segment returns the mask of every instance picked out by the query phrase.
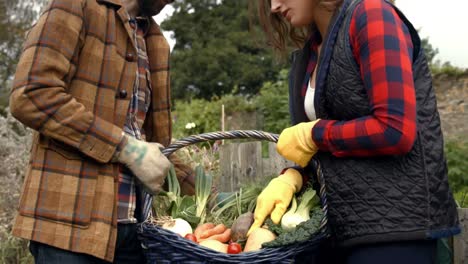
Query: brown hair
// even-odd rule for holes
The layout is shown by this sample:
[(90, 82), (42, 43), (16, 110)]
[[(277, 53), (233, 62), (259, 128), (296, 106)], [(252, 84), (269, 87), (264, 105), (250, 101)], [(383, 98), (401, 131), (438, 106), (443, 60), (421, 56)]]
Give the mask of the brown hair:
[[(307, 36), (311, 33), (312, 28), (295, 28), (291, 26), (289, 22), (284, 19), (279, 13), (271, 13), (271, 0), (258, 0), (256, 1), (250, 1), (251, 5), (250, 6), (251, 10), (257, 10), (257, 17), (260, 24), (268, 39), (268, 44), (281, 53), (284, 53), (289, 45), (293, 45), (299, 48), (301, 48), (305, 41)], [(330, 11), (334, 11), (341, 4), (343, 0), (315, 0), (320, 2), (318, 4)], [(251, 12), (251, 18), (254, 13), (255, 12)], [(308, 0), (313, 2), (314, 0)]]

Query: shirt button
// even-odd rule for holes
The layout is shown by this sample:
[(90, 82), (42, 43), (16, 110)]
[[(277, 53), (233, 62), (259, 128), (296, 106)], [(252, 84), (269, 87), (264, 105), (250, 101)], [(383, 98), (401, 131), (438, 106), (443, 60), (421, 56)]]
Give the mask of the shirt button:
[(123, 99), (127, 97), (127, 91), (125, 90), (120, 90), (119, 95), (120, 98)]
[(126, 60), (132, 62), (134, 59), (134, 54), (132, 53), (127, 53), (126, 56)]

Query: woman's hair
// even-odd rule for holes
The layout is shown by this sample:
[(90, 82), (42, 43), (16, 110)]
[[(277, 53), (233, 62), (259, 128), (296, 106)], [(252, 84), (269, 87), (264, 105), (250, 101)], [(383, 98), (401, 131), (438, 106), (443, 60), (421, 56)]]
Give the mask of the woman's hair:
[[(286, 48), (291, 45), (301, 48), (307, 37), (311, 32), (312, 28), (295, 28), (280, 14), (271, 12), (271, 0), (258, 0), (256, 1), (250, 1), (251, 5), (250, 8), (257, 11), (257, 17), (262, 29), (267, 34), (268, 44), (281, 53), (286, 51)], [(334, 11), (341, 4), (343, 0), (308, 0), (311, 1), (318, 1), (318, 4), (330, 11)], [(251, 16), (255, 14), (252, 12)]]

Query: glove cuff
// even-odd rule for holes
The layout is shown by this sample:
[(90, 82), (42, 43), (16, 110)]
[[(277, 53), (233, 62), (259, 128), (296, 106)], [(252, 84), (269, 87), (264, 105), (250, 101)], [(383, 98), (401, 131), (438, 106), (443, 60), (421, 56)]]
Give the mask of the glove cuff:
[(301, 190), (303, 183), (302, 176), (297, 170), (290, 168), (286, 170), (282, 175), (278, 176), (278, 180), (280, 180), (288, 184), (293, 187), (295, 193)]
[(310, 151), (311, 150), (316, 151), (317, 147), (314, 141), (313, 140), (312, 130), (315, 125), (321, 119), (317, 119), (317, 120), (309, 122), (305, 122), (300, 124), (302, 129), (301, 129), (300, 133), (302, 133), (303, 134), (299, 137), (306, 141), (304, 142)]
[(126, 132), (122, 132), (122, 135), (119, 144), (118, 144), (114, 153), (111, 159), (111, 162), (114, 163), (119, 161), (119, 158), (121, 153), (123, 149), (127, 144), (128, 142), (128, 138), (125, 133)]

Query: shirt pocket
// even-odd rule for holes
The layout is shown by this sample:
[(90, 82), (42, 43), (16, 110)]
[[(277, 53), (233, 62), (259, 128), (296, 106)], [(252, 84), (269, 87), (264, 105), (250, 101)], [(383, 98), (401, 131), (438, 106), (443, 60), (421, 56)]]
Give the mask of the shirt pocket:
[(85, 157), (79, 150), (73, 147), (72, 147), (53, 139), (47, 139), (48, 143), (42, 143), (41, 146), (58, 154), (64, 157), (65, 159), (70, 160), (83, 160)]
[(97, 179), (99, 168), (98, 163), (87, 161), (79, 152), (56, 141), (42, 137), (29, 171), (25, 183), (25, 192), (23, 192), (20, 204), (20, 214), (27, 216), (61, 223), (78, 227), (86, 228), (91, 222), (92, 214), (92, 210), (95, 198)]

